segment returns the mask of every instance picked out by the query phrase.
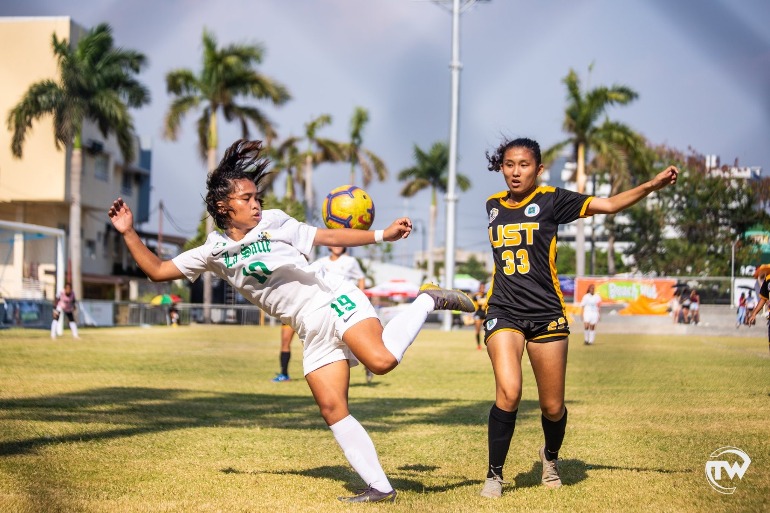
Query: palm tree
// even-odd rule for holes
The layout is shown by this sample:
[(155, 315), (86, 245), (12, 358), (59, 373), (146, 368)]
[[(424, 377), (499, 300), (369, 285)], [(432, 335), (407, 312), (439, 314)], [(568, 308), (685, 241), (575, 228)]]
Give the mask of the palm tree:
[(286, 181), (284, 198), (291, 201), (296, 201), (296, 187), (297, 183), (303, 183), (298, 172), (304, 162), (304, 158), (299, 149), (299, 145), (301, 138), (295, 136), (291, 136), (267, 148), (267, 154), (272, 164), (273, 172), (270, 176), (270, 186), (281, 171), (286, 171), (287, 176)]
[(350, 184), (355, 185), (356, 167), (361, 166), (363, 186), (367, 187), (375, 175), (379, 181), (383, 181), (387, 179), (388, 173), (387, 169), (383, 161), (374, 153), (362, 147), (363, 143), (363, 131), (369, 120), (369, 115), (367, 110), (362, 107), (356, 107), (351, 119), (350, 130), (350, 141), (348, 145), (349, 159), (351, 166), (351, 175)]
[[(202, 68), (197, 76), (193, 71), (186, 69), (173, 70), (166, 75), (167, 91), (174, 97), (165, 118), (165, 136), (171, 140), (176, 140), (182, 119), (191, 110), (200, 108), (200, 115), (197, 121), (198, 142), (201, 158), (207, 161), (210, 173), (217, 165), (218, 133), (218, 115), (220, 111), (226, 121), (236, 121), (240, 124), (242, 137), (249, 138), (249, 124), (254, 124), (269, 142), (275, 137), (275, 131), (271, 122), (259, 108), (241, 103), (241, 99), (267, 100), (276, 105), (282, 105), (290, 99), (290, 94), (284, 85), (258, 72), (255, 67), (262, 62), (264, 51), (262, 45), (230, 45), (220, 49), (213, 34), (204, 29), (203, 42)], [(209, 323), (212, 292), (211, 273), (204, 273), (204, 320)], [(213, 229), (213, 220), (207, 215), (206, 227), (207, 233)]]
[(82, 216), (81, 209), (81, 180), (83, 165), (81, 146), (83, 125), (86, 120), (95, 123), (104, 137), (114, 134), (125, 162), (130, 163), (134, 158), (134, 127), (129, 108), (142, 106), (150, 101), (148, 89), (134, 78), (146, 63), (146, 57), (138, 52), (115, 47), (111, 27), (106, 24), (98, 24), (73, 46), (65, 39), (52, 35), (53, 53), (58, 62), (59, 76), (55, 79), (46, 79), (32, 84), (19, 102), (10, 111), (7, 120), (8, 129), (13, 131), (11, 149), (14, 156), (21, 159), (26, 135), (33, 122), (45, 116), (52, 115), (57, 150), (63, 146), (71, 153), (69, 243), (72, 287), (77, 297), (82, 297), (82, 257), (80, 236)]
[[(586, 91), (581, 90), (580, 81), (575, 71), (571, 69), (568, 74), (563, 80), (568, 90), (568, 100), (563, 129), (572, 136), (548, 149), (545, 154), (550, 156), (555, 154), (568, 145), (572, 147), (577, 164), (576, 180), (578, 192), (584, 193), (586, 180), (586, 153), (595, 149), (596, 144), (595, 139), (598, 130), (597, 123), (599, 119), (605, 112), (608, 106), (616, 104), (624, 105), (629, 103), (638, 97), (637, 93), (625, 85), (615, 85), (611, 87), (600, 86)], [(585, 244), (584, 221), (581, 217), (577, 222), (576, 245), (576, 274), (582, 277), (585, 273)]]
[[(653, 167), (649, 164), (651, 157), (644, 138), (623, 124), (606, 120), (596, 131), (594, 139), (595, 156), (590, 165), (593, 175), (606, 174), (610, 190), (610, 196), (617, 194), (633, 185), (634, 179), (646, 169)], [(615, 222), (615, 214), (609, 214), (605, 216), (604, 227), (607, 234), (607, 267), (609, 275), (615, 275), (615, 256), (614, 245), (618, 231)], [(594, 248), (592, 247), (592, 258), (594, 258)]]
[(306, 207), (306, 217), (309, 223), (313, 221), (314, 204), (313, 173), (315, 165), (321, 163), (340, 162), (345, 160), (347, 155), (345, 144), (328, 138), (318, 137), (318, 133), (321, 128), (331, 124), (333, 118), (328, 114), (323, 114), (305, 124), (305, 140), (308, 146), (304, 153), (305, 167), (303, 180), (304, 188), (304, 200)]
[[(437, 213), (437, 191), (446, 192), (447, 188), (449, 165), (449, 149), (446, 143), (436, 141), (427, 153), (415, 145), (413, 152), (415, 165), (400, 171), (397, 178), (401, 181), (407, 181), (400, 194), (405, 197), (411, 197), (423, 189), (430, 188), (431, 194), (428, 234), (428, 279), (434, 279), (435, 275), (434, 268), (434, 256), (433, 252)], [(461, 191), (467, 191), (471, 186), (471, 182), (467, 176), (457, 173), (456, 182)]]

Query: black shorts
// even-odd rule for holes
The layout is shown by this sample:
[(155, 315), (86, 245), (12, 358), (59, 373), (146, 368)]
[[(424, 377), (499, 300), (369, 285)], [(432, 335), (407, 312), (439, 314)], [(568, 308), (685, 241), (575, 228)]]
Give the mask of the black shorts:
[(509, 319), (502, 317), (491, 317), (489, 312), (484, 325), (485, 331), (485, 344), (492, 335), (501, 331), (513, 331), (522, 334), (527, 342), (542, 343), (552, 342), (558, 340), (569, 337), (570, 332), (567, 320), (564, 316), (559, 316), (553, 320), (547, 321), (517, 320)]
[(479, 309), (474, 312), (473, 317), (475, 319), (480, 320), (484, 320), (486, 315), (486, 314), (485, 310), (481, 309)]
[(61, 313), (62, 313), (68, 318), (69, 322), (75, 322), (74, 319), (74, 312), (60, 312), (54, 308), (53, 315), (54, 320), (58, 320)]

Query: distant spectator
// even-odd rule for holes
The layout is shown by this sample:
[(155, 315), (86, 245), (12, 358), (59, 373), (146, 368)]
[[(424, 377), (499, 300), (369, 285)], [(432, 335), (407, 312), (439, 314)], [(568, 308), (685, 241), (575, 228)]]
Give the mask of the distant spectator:
[(742, 292), (739, 299), (738, 304), (736, 323), (736, 330), (742, 325), (746, 323), (747, 315), (747, 303), (746, 294)]
[(746, 299), (746, 310), (745, 325), (752, 326), (755, 322), (750, 323), (748, 318), (748, 314), (753, 311), (757, 304), (756, 297), (753, 292), (750, 290)]
[(169, 309), (169, 318), (170, 322), (173, 327), (177, 327), (179, 323), (179, 312), (176, 303), (172, 303)]
[(678, 293), (675, 293), (672, 298), (670, 302), (670, 310), (672, 314), (673, 322), (675, 324), (680, 322), (681, 306), (680, 299)]
[(689, 324), (690, 320), (690, 314), (691, 300), (689, 295), (685, 289), (682, 293), (680, 302), (681, 302), (680, 318), (679, 323)]
[(690, 314), (689, 323), (697, 325), (700, 323), (700, 315), (699, 310), (700, 302), (700, 298), (697, 292), (697, 290), (693, 289), (690, 294), (689, 298), (690, 302)]
[(59, 332), (58, 325), (64, 322), (60, 315), (63, 314), (67, 317), (73, 338), (79, 339), (78, 329), (74, 314), (77, 307), (75, 294), (70, 283), (65, 283), (64, 289), (57, 295), (53, 306), (54, 310), (53, 315), (54, 319), (51, 326), (51, 338), (55, 340)]

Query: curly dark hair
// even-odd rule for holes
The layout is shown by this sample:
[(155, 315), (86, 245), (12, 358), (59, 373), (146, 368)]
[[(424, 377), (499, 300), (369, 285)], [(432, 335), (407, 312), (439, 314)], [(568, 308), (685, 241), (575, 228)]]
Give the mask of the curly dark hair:
[(266, 177), (270, 174), (266, 170), (270, 160), (260, 156), (263, 150), (261, 141), (257, 140), (250, 141), (245, 139), (239, 139), (228, 148), (216, 169), (211, 172), (206, 181), (207, 191), (205, 201), (207, 210), (214, 220), (217, 227), (226, 230), (229, 219), (230, 208), (223, 210), (217, 206), (219, 202), (226, 204), (229, 196), (234, 190), (234, 184), (236, 180), (246, 179), (251, 181), (256, 185), (258, 197), (260, 204)]
[(488, 161), (488, 171), (499, 171), (502, 167), (504, 156), (507, 151), (512, 148), (525, 148), (529, 150), (536, 160), (536, 166), (540, 166), (542, 158), (539, 144), (534, 140), (527, 138), (518, 138), (511, 140), (505, 138), (491, 156), (488, 150), (485, 154)]

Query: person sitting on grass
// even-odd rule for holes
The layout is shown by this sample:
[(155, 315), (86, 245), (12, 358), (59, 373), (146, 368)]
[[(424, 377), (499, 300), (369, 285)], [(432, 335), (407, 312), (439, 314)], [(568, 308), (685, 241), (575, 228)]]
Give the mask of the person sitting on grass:
[(240, 139), (230, 146), (219, 164), (207, 179), (206, 208), (223, 233), (211, 232), (203, 245), (189, 250), (170, 260), (162, 260), (146, 247), (134, 229), (132, 212), (122, 198), (116, 199), (107, 213), (139, 267), (154, 281), (168, 281), (186, 277), (194, 282), (204, 271), (212, 272), (226, 281), (251, 302), (296, 331), (304, 346), (303, 365), (306, 380), (323, 417), (352, 467), (366, 483), (366, 489), (356, 495), (338, 498), (344, 502), (394, 502), (396, 494), (379, 462), (376, 450), (367, 432), (348, 410), (349, 367), (361, 362), (375, 374), (384, 374), (396, 367), (419, 332), (429, 313), (435, 309), (473, 312), (477, 306), (462, 292), (443, 289), (433, 285), (424, 286), (417, 298), (384, 329), (371, 303), (360, 289), (348, 281), (308, 270), (307, 254), (317, 245), (351, 247), (387, 241), (392, 242), (408, 237), (412, 229), (410, 218), (398, 218), (384, 230), (322, 229), (302, 223), (280, 210), (262, 210), (261, 195), (268, 175), (261, 142)]

